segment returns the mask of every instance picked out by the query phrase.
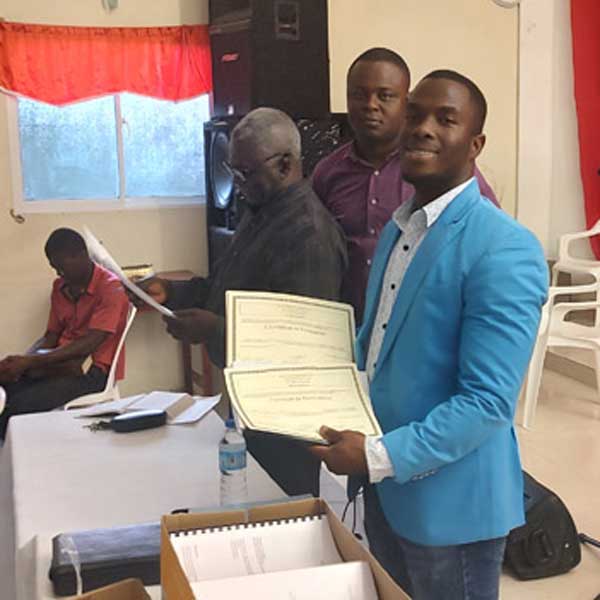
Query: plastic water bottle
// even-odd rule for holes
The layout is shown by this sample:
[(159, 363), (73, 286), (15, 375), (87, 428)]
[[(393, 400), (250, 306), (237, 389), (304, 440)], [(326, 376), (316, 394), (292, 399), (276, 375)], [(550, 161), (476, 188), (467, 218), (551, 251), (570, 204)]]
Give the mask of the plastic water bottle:
[(224, 435), (219, 444), (220, 488), (220, 502), (222, 506), (239, 504), (247, 502), (247, 485), (246, 474), (247, 452), (245, 439), (237, 429), (233, 419), (228, 419), (225, 424), (226, 429)]

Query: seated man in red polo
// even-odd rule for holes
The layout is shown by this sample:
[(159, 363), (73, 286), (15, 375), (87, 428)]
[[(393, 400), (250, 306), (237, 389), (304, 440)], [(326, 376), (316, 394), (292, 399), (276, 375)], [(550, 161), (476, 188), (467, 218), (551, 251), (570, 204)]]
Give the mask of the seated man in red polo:
[[(6, 392), (6, 406), (0, 417), (0, 439), (4, 439), (8, 419), (13, 415), (45, 411), (58, 407), (79, 396), (103, 390), (118, 343), (126, 323), (129, 304), (128, 298), (118, 278), (90, 259), (84, 240), (75, 230), (63, 228), (54, 231), (46, 241), (45, 252), (51, 266), (59, 276), (54, 282), (51, 297), (51, 308), (46, 333), (23, 355), (9, 356), (0, 361), (0, 381)], [(120, 380), (124, 374), (124, 354), (122, 352), (115, 377)], [(86, 373), (82, 373), (82, 364), (91, 354), (93, 364)]]

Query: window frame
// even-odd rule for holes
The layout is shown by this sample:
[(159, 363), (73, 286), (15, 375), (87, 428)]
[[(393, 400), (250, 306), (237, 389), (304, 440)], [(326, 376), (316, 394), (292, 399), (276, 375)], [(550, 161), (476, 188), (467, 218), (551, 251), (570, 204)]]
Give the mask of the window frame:
[(125, 195), (126, 181), (123, 142), (123, 122), (121, 112), (121, 99), (119, 94), (112, 94), (115, 110), (115, 124), (121, 123), (121, 127), (117, 126), (117, 157), (119, 177), (119, 197), (103, 199), (77, 199), (69, 200), (61, 199), (25, 200), (23, 190), (23, 174), (21, 156), (21, 143), (18, 119), (18, 96), (5, 95), (8, 129), (8, 141), (12, 188), (12, 206), (15, 214), (63, 213), (121, 211), (169, 208), (205, 205), (206, 201), (206, 195), (189, 196), (129, 197)]

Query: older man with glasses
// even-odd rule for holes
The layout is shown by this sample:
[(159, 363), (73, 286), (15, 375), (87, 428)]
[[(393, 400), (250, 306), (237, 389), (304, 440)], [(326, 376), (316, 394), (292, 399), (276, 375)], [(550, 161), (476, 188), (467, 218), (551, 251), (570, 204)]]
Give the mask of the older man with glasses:
[[(222, 367), (224, 362), (225, 326), (224, 318), (226, 289), (257, 290), (296, 294), (332, 300), (340, 299), (342, 281), (347, 265), (346, 245), (341, 230), (302, 176), (300, 135), (293, 121), (283, 112), (268, 108), (259, 108), (249, 113), (233, 130), (230, 145), (229, 160), (224, 164), (245, 196), (246, 209), (229, 247), (211, 278), (196, 278), (187, 282), (169, 282), (155, 278), (146, 283), (146, 288), (156, 300), (176, 310), (177, 319), (166, 319), (168, 332), (178, 339), (205, 344), (214, 363)], [(248, 447), (254, 456), (288, 494), (319, 493), (319, 463), (299, 442), (250, 433), (247, 437)]]

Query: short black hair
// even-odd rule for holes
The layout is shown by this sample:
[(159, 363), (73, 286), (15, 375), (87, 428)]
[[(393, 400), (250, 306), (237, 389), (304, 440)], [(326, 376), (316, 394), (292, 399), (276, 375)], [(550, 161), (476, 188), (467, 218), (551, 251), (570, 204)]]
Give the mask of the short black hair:
[(46, 242), (45, 247), (45, 255), (49, 258), (61, 252), (66, 252), (72, 254), (78, 254), (84, 251), (87, 255), (87, 246), (82, 236), (74, 230), (67, 228), (60, 228), (53, 231)]
[(371, 62), (387, 62), (394, 65), (404, 72), (410, 86), (410, 70), (404, 58), (394, 51), (387, 48), (379, 47), (373, 47), (360, 54), (351, 64), (347, 72), (347, 77), (349, 77), (353, 68), (357, 63), (362, 61)]
[(476, 108), (476, 120), (474, 126), (474, 132), (479, 135), (483, 130), (487, 114), (487, 102), (480, 88), (471, 80), (465, 76), (455, 71), (447, 69), (434, 70), (422, 79), (447, 79), (458, 83), (466, 87)]

